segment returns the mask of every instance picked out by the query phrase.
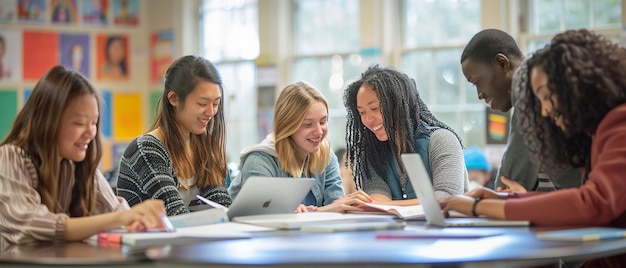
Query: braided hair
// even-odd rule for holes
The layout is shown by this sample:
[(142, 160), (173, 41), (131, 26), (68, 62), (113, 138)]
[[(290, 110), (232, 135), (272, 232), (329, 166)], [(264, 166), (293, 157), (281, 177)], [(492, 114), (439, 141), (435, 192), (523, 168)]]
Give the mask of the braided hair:
[[(391, 67), (380, 67), (374, 64), (362, 74), (361, 78), (348, 86), (344, 93), (343, 100), (347, 110), (346, 137), (348, 163), (354, 174), (357, 188), (361, 188), (363, 179), (371, 178), (375, 174), (384, 179), (386, 174), (385, 162), (393, 155), (403, 174), (406, 169), (400, 159), (401, 153), (413, 153), (417, 151), (415, 144), (416, 136), (434, 131), (433, 127), (447, 129), (456, 135), (461, 143), (460, 137), (447, 125), (436, 118), (421, 99), (417, 90), (415, 81), (405, 74)], [(374, 134), (362, 123), (357, 106), (357, 94), (362, 85), (368, 85), (373, 89), (379, 99), (384, 128), (389, 138), (388, 141), (379, 141)]]

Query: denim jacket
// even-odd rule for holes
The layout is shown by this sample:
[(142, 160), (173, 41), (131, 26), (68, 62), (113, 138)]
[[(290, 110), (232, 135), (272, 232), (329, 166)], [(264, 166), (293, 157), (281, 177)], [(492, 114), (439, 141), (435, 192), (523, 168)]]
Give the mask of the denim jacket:
[[(235, 199), (242, 186), (250, 176), (277, 177), (293, 177), (280, 168), (279, 160), (275, 149), (273, 136), (270, 133), (261, 143), (245, 149), (241, 153), (240, 158), (239, 173), (229, 186), (228, 191), (232, 199)], [(312, 187), (311, 192), (316, 200), (316, 206), (320, 207), (331, 203), (338, 198), (345, 195), (342, 185), (342, 181), (339, 170), (339, 164), (337, 158), (334, 153), (330, 150), (330, 161), (321, 174), (314, 174), (309, 177), (316, 179), (315, 183)]]

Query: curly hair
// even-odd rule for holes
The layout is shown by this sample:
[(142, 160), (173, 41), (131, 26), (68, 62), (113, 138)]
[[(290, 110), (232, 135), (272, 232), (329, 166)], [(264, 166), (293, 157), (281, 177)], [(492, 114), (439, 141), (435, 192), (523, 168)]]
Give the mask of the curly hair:
[(602, 36), (590, 30), (570, 30), (556, 35), (546, 47), (534, 53), (527, 61), (526, 81), (534, 68), (546, 72), (548, 79), (547, 87), (550, 91), (550, 95), (556, 97), (556, 103), (553, 103), (554, 113), (561, 116), (565, 131), (555, 125), (552, 118), (543, 117), (539, 100), (535, 97), (530, 83), (526, 83), (519, 91), (518, 109), (519, 115), (518, 126), (521, 130), (533, 158), (542, 169), (553, 172), (564, 167), (583, 167), (590, 154), (591, 139), (603, 117), (613, 108), (626, 102), (626, 50)]
[[(401, 153), (416, 153), (415, 138), (423, 133), (432, 133), (434, 127), (446, 129), (454, 133), (461, 143), (460, 137), (447, 125), (436, 118), (421, 99), (414, 80), (407, 75), (398, 71), (391, 67), (380, 67), (374, 64), (362, 74), (360, 79), (349, 85), (344, 92), (343, 100), (347, 110), (346, 137), (348, 163), (354, 174), (357, 188), (361, 188), (363, 178), (372, 178), (372, 172), (384, 178), (386, 174), (386, 168), (385, 163), (393, 153), (401, 172), (406, 172), (400, 158)], [(357, 106), (357, 93), (363, 84), (371, 86), (379, 99), (384, 128), (390, 139), (385, 142), (379, 141), (374, 134), (362, 123)]]

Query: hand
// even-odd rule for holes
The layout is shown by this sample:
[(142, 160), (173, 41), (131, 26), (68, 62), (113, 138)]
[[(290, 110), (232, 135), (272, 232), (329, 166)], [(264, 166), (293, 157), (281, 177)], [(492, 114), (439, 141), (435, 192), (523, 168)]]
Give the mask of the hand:
[(301, 203), (295, 211), (295, 213), (299, 213), (314, 212), (318, 210), (317, 206), (309, 205), (311, 206), (306, 206), (302, 204)]
[(346, 198), (354, 198), (362, 201), (368, 203), (372, 203), (373, 201), (373, 200), (368, 194), (361, 190), (358, 190), (358, 191), (350, 193), (350, 194), (343, 196), (333, 202), (337, 202), (339, 200)]
[(467, 195), (455, 195), (449, 197), (440, 199), (439, 204), (445, 215), (447, 218), (449, 215), (449, 210), (453, 210), (462, 214), (473, 217), (471, 212), (472, 206), (476, 199)]
[(476, 198), (487, 199), (506, 199), (507, 195), (506, 193), (499, 193), (492, 190), (488, 188), (482, 187), (469, 191), (464, 194), (474, 199)]
[(507, 188), (497, 187), (496, 191), (509, 193), (513, 192), (524, 193), (528, 191), (522, 185), (517, 182), (507, 178), (501, 175), (500, 180), (504, 185)]
[(333, 212), (339, 212), (343, 213), (347, 211), (360, 211), (364, 210), (358, 206), (365, 203), (357, 197), (344, 197), (336, 200), (330, 204), (322, 207), (320, 207), (318, 211)]
[(122, 225), (129, 231), (139, 231), (149, 229), (165, 229), (161, 216), (167, 213), (162, 200), (147, 200), (130, 208), (130, 210), (122, 211), (120, 219)]

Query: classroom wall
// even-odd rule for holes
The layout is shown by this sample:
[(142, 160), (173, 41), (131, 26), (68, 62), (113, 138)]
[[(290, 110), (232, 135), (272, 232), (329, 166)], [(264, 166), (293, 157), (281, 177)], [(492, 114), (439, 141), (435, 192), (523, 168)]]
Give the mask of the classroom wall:
[[(41, 0), (39, 8), (25, 6), (39, 1), (17, 1), (3, 1), (0, 7), (0, 35), (6, 36), (8, 46), (5, 54), (1, 59), (3, 66), (12, 65), (11, 77), (0, 77), (0, 138), (4, 138), (10, 127), (15, 116), (24, 104), (38, 79), (52, 66), (60, 64), (70, 66), (67, 59), (68, 47), (76, 40), (86, 46), (83, 61), (87, 68), (81, 71), (101, 93), (104, 103), (102, 114), (101, 129), (104, 145), (104, 152), (101, 170), (106, 171), (112, 169), (117, 163), (118, 156), (132, 138), (146, 131), (153, 121), (155, 104), (162, 91), (162, 74), (172, 60), (180, 55), (179, 46), (174, 39), (174, 12), (182, 12), (181, 1), (161, 0), (128, 0), (131, 20), (126, 24), (121, 24), (119, 20), (115, 20), (121, 13), (118, 8), (123, 0), (105, 0), (109, 16), (103, 24), (90, 23), (86, 17), (88, 5), (96, 1), (76, 0)], [(112, 35), (117, 35), (127, 39), (126, 52), (127, 74), (121, 78), (111, 78), (100, 74), (101, 66), (104, 57), (103, 40)], [(64, 7), (72, 13), (68, 24), (56, 22), (52, 12), (57, 7)], [(20, 18), (20, 10), (32, 10), (26, 13)]]

